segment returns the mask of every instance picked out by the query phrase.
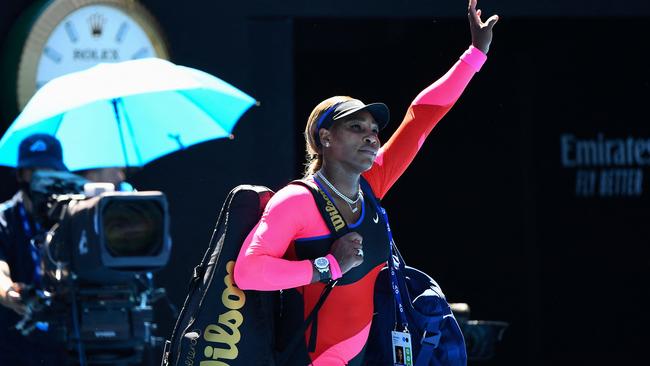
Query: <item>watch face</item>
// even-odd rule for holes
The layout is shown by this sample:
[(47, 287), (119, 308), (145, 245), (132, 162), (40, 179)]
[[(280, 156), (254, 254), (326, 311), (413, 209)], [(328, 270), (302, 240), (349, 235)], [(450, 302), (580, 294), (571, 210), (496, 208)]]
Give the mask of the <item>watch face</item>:
[(168, 53), (156, 21), (139, 3), (133, 0), (53, 0), (35, 21), (27, 38), (19, 63), (17, 78), (17, 104), (21, 110), (34, 93), (47, 82), (59, 76), (86, 69), (99, 63), (123, 61), (151, 57), (168, 58)]
[(37, 89), (53, 78), (72, 72), (86, 69), (101, 62), (115, 62), (156, 56), (153, 44), (139, 24), (120, 9), (105, 5), (90, 5), (74, 11), (60, 22), (54, 29), (47, 40), (41, 56), (38, 62), (36, 77), (36, 85)]
[(320, 258), (315, 259), (314, 263), (317, 268), (326, 268), (329, 266), (329, 262), (327, 258), (323, 257), (318, 257)]

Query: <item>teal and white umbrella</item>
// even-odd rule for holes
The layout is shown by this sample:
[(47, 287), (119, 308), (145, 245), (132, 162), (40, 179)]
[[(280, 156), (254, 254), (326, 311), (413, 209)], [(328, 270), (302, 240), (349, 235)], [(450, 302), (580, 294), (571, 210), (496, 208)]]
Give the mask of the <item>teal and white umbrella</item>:
[(159, 157), (204, 141), (229, 136), (238, 120), (257, 101), (233, 86), (214, 76), (199, 70), (174, 64), (156, 57), (108, 64), (101, 64), (83, 71), (68, 74), (52, 80), (41, 88), (32, 98), (0, 140), (0, 165), (16, 167), (18, 147), (22, 139), (34, 133), (46, 133), (57, 137), (62, 143), (65, 163), (70, 170), (75, 170), (108, 167), (131, 167), (142, 166)]

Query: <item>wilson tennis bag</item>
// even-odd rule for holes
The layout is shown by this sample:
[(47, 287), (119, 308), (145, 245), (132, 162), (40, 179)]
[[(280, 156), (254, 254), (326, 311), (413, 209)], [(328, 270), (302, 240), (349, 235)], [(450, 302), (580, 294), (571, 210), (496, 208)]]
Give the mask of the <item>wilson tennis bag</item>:
[(275, 365), (274, 357), (274, 316), (278, 292), (250, 291), (242, 291), (233, 283), (233, 270), (235, 261), (246, 237), (259, 220), (266, 205), (273, 194), (272, 190), (261, 186), (242, 185), (233, 189), (228, 195), (222, 208), (208, 248), (200, 264), (195, 267), (189, 288), (189, 292), (174, 328), (170, 341), (166, 342), (161, 365), (232, 366), (230, 365)]
[[(402, 331), (406, 328), (411, 339), (412, 354), (407, 354), (403, 363), (398, 363), (408, 366), (465, 366), (467, 362), (467, 352), (462, 332), (440, 287), (432, 278), (422, 271), (406, 265), (392, 238), (386, 213), (374, 195), (367, 195), (379, 212), (381, 212), (389, 233), (391, 254), (387, 267), (380, 272), (375, 282), (374, 299), (374, 307), (375, 315), (371, 326), (364, 365), (393, 365), (393, 330)], [(362, 187), (369, 185), (363, 178), (361, 182)]]
[[(188, 294), (169, 341), (165, 343), (162, 361), (163, 366), (195, 365), (200, 366), (281, 366), (303, 366), (310, 363), (304, 334), (311, 324), (315, 330), (318, 312), (332, 289), (333, 284), (327, 286), (311, 313), (304, 317), (302, 305), (299, 310), (289, 305), (300, 303), (301, 297), (296, 290), (274, 291), (240, 290), (233, 281), (233, 270), (235, 261), (246, 237), (257, 223), (273, 193), (270, 189), (261, 186), (241, 185), (233, 189), (228, 195), (220, 213), (208, 248), (200, 264), (195, 267)], [(322, 214), (326, 213), (325, 202), (317, 192), (310, 190)], [(332, 234), (337, 238), (344, 234), (345, 230)], [(333, 231), (333, 224), (327, 220), (328, 227)], [(315, 335), (309, 339), (315, 341)]]

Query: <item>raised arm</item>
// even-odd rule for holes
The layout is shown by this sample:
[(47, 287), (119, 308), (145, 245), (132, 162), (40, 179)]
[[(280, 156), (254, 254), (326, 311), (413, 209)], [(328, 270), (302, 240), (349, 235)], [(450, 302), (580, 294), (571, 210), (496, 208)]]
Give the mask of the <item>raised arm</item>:
[(423, 90), (411, 103), (402, 122), (396, 131), (381, 149), (373, 166), (364, 176), (368, 180), (377, 196), (382, 198), (408, 167), (431, 131), (456, 102), (468, 84), (475, 73), (479, 71), (487, 58), (486, 53), (489, 48), (492, 38), (492, 29), (499, 17), (495, 15), (489, 18), (485, 23), (480, 20), (480, 10), (476, 10), (476, 0), (471, 0), (469, 4), (468, 15), (473, 44), (468, 49), (445, 75)]

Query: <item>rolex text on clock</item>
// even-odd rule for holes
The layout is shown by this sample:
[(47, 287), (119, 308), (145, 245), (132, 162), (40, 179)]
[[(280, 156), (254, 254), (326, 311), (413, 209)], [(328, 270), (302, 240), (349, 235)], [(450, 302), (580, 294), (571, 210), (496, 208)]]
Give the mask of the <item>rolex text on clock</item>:
[(162, 34), (156, 22), (149, 12), (135, 0), (57, 0), (48, 4), (35, 21), (27, 35), (18, 66), (16, 84), (18, 105), (21, 110), (35, 91), (54, 78), (73, 72), (83, 70), (102, 62), (117, 62), (150, 57), (169, 58)]

